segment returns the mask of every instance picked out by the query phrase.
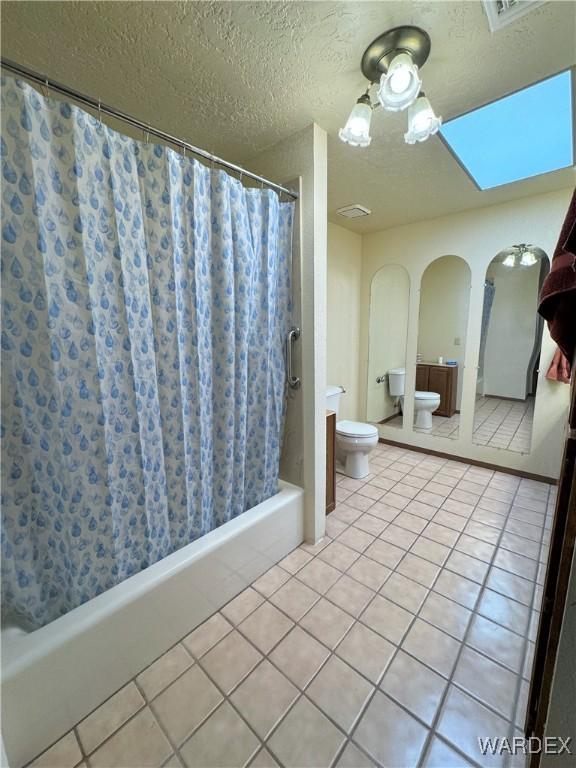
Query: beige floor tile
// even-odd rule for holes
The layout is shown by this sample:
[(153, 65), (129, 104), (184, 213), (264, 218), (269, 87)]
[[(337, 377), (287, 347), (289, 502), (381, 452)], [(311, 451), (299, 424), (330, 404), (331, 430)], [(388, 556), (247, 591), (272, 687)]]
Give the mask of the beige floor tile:
[(464, 533), (487, 543), (493, 544), (497, 544), (501, 532), (495, 528), (474, 520), (470, 520), (466, 525), (464, 529)]
[(397, 572), (402, 574), (419, 583), (427, 588), (431, 588), (440, 571), (440, 567), (430, 562), (411, 553), (407, 553), (397, 568)]
[(258, 735), (264, 740), (272, 729), (299, 694), (298, 689), (271, 664), (267, 660), (263, 660), (250, 674), (231, 696), (231, 700)]
[(322, 595), (341, 577), (341, 572), (316, 557), (309, 563), (297, 574), (297, 578)]
[(296, 579), (291, 579), (270, 598), (271, 602), (294, 620), (298, 621), (320, 598), (319, 594), (301, 582)]
[(360, 614), (374, 595), (373, 591), (346, 575), (343, 575), (339, 581), (326, 593), (326, 597), (348, 613), (356, 617)]
[(321, 598), (305, 616), (300, 620), (300, 625), (321, 642), (331, 648), (335, 647), (354, 622), (352, 616), (324, 598)]
[(375, 503), (374, 500), (362, 495), (358, 493), (354, 493), (346, 500), (346, 504), (362, 512), (365, 512)]
[(376, 591), (383, 585), (392, 572), (390, 569), (362, 555), (348, 570), (347, 574), (359, 582), (373, 590)]
[(398, 519), (394, 523), (390, 524), (380, 535), (380, 539), (388, 542), (407, 551), (412, 546), (418, 537), (416, 533), (401, 527), (397, 525)]
[(185, 649), (182, 644), (178, 644), (164, 654), (152, 664), (136, 677), (136, 681), (148, 701), (152, 699), (192, 665), (194, 661)]
[(253, 588), (266, 597), (270, 597), (275, 592), (290, 578), (290, 574), (286, 572), (278, 566), (274, 566), (252, 584)]
[(183, 639), (183, 644), (190, 653), (198, 659), (202, 656), (220, 640), (234, 628), (220, 613), (216, 613)]
[(365, 555), (370, 558), (391, 569), (395, 569), (405, 553), (404, 550), (390, 543), (377, 538), (365, 551)]
[(501, 539), (500, 546), (503, 548), (508, 549), (516, 553), (536, 560), (539, 558), (540, 550), (540, 543), (529, 540), (521, 536), (508, 532), (504, 532)]
[(459, 536), (459, 532), (453, 529), (437, 523), (438, 522), (431, 521), (424, 530), (423, 534), (425, 537), (450, 548), (454, 546)]
[(455, 547), (458, 551), (463, 552), (487, 563), (491, 562), (495, 549), (495, 545), (480, 540), (463, 533), (458, 540)]
[(467, 519), (463, 517), (441, 509), (437, 513), (434, 517), (432, 522), (454, 530), (460, 532), (464, 529), (467, 523)]
[(173, 743), (180, 744), (222, 700), (221, 694), (203, 671), (196, 665), (177, 680), (154, 700), (153, 710)]
[(381, 692), (377, 692), (364, 713), (353, 735), (353, 739), (375, 759), (383, 766), (402, 766), (402, 768), (413, 768), (417, 765), (428, 734), (428, 730)]
[(399, 650), (389, 666), (380, 685), (381, 689), (426, 723), (431, 726), (443, 693), (448, 682), (439, 675), (405, 653)]
[(82, 753), (74, 731), (70, 731), (33, 761), (28, 768), (73, 768), (78, 765), (82, 759)]
[(369, 514), (385, 522), (391, 522), (400, 514), (400, 510), (381, 502), (376, 502), (370, 509)]
[(472, 616), (472, 612), (466, 608), (443, 596), (434, 592), (430, 592), (420, 612), (420, 617), (458, 639), (462, 640)]
[(348, 524), (343, 522), (332, 515), (330, 515), (326, 522), (326, 534), (332, 539), (334, 539), (342, 533), (348, 526)]
[(454, 674), (454, 683), (509, 720), (512, 720), (517, 688), (518, 676), (470, 648), (464, 647)]
[(476, 701), (456, 688), (451, 686), (440, 716), (437, 729), (439, 733), (472, 759), (483, 766), (500, 766), (504, 764), (505, 756), (483, 756), (480, 751), (478, 739), (480, 735), (488, 737), (508, 734), (508, 724), (505, 720), (493, 713)]
[(480, 584), (484, 582), (489, 568), (489, 564), (469, 555), (455, 550), (451, 554), (445, 563), (444, 567), (467, 578)]
[(495, 591), (513, 599), (527, 606), (531, 605), (534, 587), (533, 582), (511, 573), (498, 568), (492, 567), (489, 572), (488, 577), (486, 582), (486, 586)]
[(174, 754), (169, 758), (167, 762), (163, 763), (162, 768), (185, 768), (184, 764), (177, 755)]
[(351, 742), (349, 742), (343, 751), (336, 764), (336, 768), (375, 768), (375, 763), (355, 745)]
[(341, 571), (346, 571), (350, 566), (359, 556), (358, 552), (343, 544), (337, 539), (322, 551), (318, 556), (322, 560), (326, 562)]
[(427, 520), (406, 510), (405, 510), (395, 519), (394, 524), (418, 535), (422, 533), (427, 524)]
[(415, 614), (419, 609), (428, 593), (428, 589), (406, 577), (399, 573), (393, 573), (387, 581), (380, 591), (381, 595), (389, 599), (409, 611)]
[(307, 689), (307, 693), (310, 699), (341, 728), (348, 733), (352, 728), (373, 690), (373, 686), (369, 683), (347, 664), (342, 661), (336, 656), (332, 656), (321, 669)]
[(431, 742), (422, 766), (422, 768), (472, 768), (472, 764), (466, 760), (458, 753), (440, 739), (438, 737), (434, 737)]
[[(253, 643), (262, 653), (267, 654), (294, 625), (292, 621), (274, 606), (266, 602), (240, 624), (239, 631)], [(289, 607), (296, 612), (296, 603), (306, 598), (302, 595), (296, 595), (297, 588), (295, 588), (290, 595), (286, 596), (285, 603), (290, 603)], [(308, 590), (314, 602), (317, 597), (312, 591)], [(306, 589), (304, 585), (299, 585)]]
[(338, 536), (338, 542), (345, 545), (358, 553), (364, 552), (369, 545), (374, 541), (374, 536), (353, 526), (352, 526)]
[(406, 507), (404, 511), (408, 513), (429, 521), (432, 519), (437, 512), (437, 508), (421, 501), (412, 500)]
[(150, 709), (145, 708), (127, 723), (96, 751), (90, 757), (90, 768), (158, 768), (163, 764), (173, 751), (171, 746), (156, 721)]
[(388, 523), (374, 516), (369, 513), (365, 513), (354, 522), (353, 526), (373, 536), (378, 536), (384, 529)]
[(411, 553), (437, 565), (442, 566), (451, 551), (450, 548), (436, 542), (423, 536), (419, 536), (410, 550)]
[(448, 497), (443, 504), (441, 509), (466, 518), (470, 518), (474, 510), (474, 505), (468, 504)]
[(415, 500), (436, 508), (440, 508), (443, 503), (445, 499), (444, 495), (437, 494), (430, 491), (425, 490), (421, 490), (416, 497)]
[(250, 768), (280, 768), (279, 764), (266, 748), (263, 747), (257, 754), (250, 763)]
[(377, 632), (393, 643), (398, 645), (402, 640), (410, 624), (414, 618), (413, 614), (398, 606), (387, 599), (377, 595), (361, 616), (361, 621), (370, 628)]
[(538, 565), (537, 562), (529, 558), (518, 555), (508, 550), (503, 549), (499, 549), (494, 559), (494, 566), (498, 567), (526, 579), (535, 580)]
[(376, 485), (369, 483), (364, 484), (359, 490), (358, 488), (358, 493), (367, 497), (375, 501), (379, 500), (384, 494), (385, 490)]
[(336, 653), (367, 678), (376, 684), (381, 678), (396, 650), (394, 645), (358, 621), (350, 630), (336, 649)]
[(477, 611), (483, 616), (521, 635), (525, 635), (528, 630), (529, 618), (530, 612), (527, 606), (489, 589), (483, 589)]
[(228, 703), (224, 702), (181, 748), (181, 754), (187, 768), (237, 768), (244, 765), (260, 746), (260, 742), (254, 734)]
[(417, 618), (407, 634), (402, 644), (402, 648), (422, 662), (446, 677), (450, 675), (454, 666), (460, 646), (459, 642), (440, 630)]
[(234, 631), (227, 636), (202, 658), (202, 664), (205, 670), (221, 689), (227, 693), (231, 691), (248, 673), (260, 661), (261, 656), (256, 649), (245, 640), (238, 632)]
[(81, 722), (77, 725), (77, 733), (84, 750), (88, 754), (92, 752), (146, 703), (134, 683), (130, 682)]
[(271, 661), (296, 685), (301, 689), (305, 687), (329, 655), (330, 651), (299, 627), (295, 627), (274, 650), (270, 656)]
[(235, 598), (222, 608), (221, 612), (225, 617), (229, 621), (234, 625), (238, 625), (257, 608), (263, 603), (264, 599), (260, 594), (249, 586)]
[(331, 539), (329, 536), (324, 536), (323, 538), (314, 544), (309, 544), (305, 542), (299, 546), (300, 548), (309, 553), (315, 556), (324, 548), (330, 543)]
[(286, 768), (322, 768), (330, 766), (344, 741), (344, 734), (332, 724), (318, 708), (302, 696), (293, 707), (270, 739), (269, 744), (272, 751)]
[(523, 651), (524, 639), (511, 631), (481, 616), (475, 616), (466, 640), (467, 644), (476, 649), (515, 672), (521, 671), (523, 658)]
[(400, 511), (404, 509), (410, 501), (410, 499), (397, 493), (393, 490), (387, 492), (380, 501), (386, 504), (399, 510)]
[(280, 567), (292, 574), (294, 574), (313, 558), (311, 554), (297, 547), (278, 563), (279, 567)]
[(480, 585), (461, 576), (448, 571), (442, 571), (438, 577), (434, 585), (434, 590), (448, 598), (463, 605), (469, 609), (473, 609), (481, 589)]
[[(360, 517), (363, 515), (362, 511), (346, 505), (346, 503), (338, 502), (336, 507), (330, 516), (339, 520), (344, 523), (349, 525), (355, 522)], [(338, 485), (337, 487), (337, 494), (338, 492)]]

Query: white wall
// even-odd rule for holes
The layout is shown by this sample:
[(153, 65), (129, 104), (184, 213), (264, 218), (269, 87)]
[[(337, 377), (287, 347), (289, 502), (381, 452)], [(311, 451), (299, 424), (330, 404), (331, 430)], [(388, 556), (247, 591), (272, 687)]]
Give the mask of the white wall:
[(358, 420), (360, 416), (360, 393), (359, 389), (360, 367), (359, 346), (360, 326), (361, 257), (362, 237), (330, 222), (328, 226), (327, 268), (327, 384), (342, 385), (347, 393), (341, 398), (339, 418), (344, 419)]
[(293, 323), (301, 328), (302, 334), (294, 349), (295, 374), (302, 376), (301, 390), (290, 391), (281, 468), (281, 477), (305, 488), (305, 539), (309, 542), (316, 542), (325, 533), (326, 450), (325, 394), (326, 378), (326, 278), (327, 224), (327, 139), (325, 131), (314, 124), (254, 157), (248, 165), (250, 169), (278, 183), (286, 184), (300, 178), (300, 196), (298, 204), (300, 242), (295, 243), (293, 278), (293, 296), (294, 302)]
[(508, 268), (499, 263), (490, 265), (487, 276), (494, 280), (495, 291), (488, 329), (484, 361), (484, 394), (525, 400), (526, 394), (526, 377), (534, 345), (536, 327), (539, 286), (540, 262), (529, 268)]
[[(408, 273), (401, 265), (388, 265), (377, 271), (372, 280), (370, 290), (369, 349), (366, 419), (371, 422), (377, 423), (399, 412), (399, 407), (395, 405), (397, 398), (389, 396), (388, 371), (395, 368), (404, 368), (406, 363), (406, 351), (408, 326), (410, 283)], [(383, 382), (377, 383), (377, 378), (385, 377)]]
[(463, 379), (463, 368), (469, 311), (471, 272), (466, 262), (458, 256), (446, 255), (429, 264), (422, 277), (420, 295), (420, 307), (417, 352), (421, 353), (424, 362), (437, 362), (439, 356), (458, 361), (458, 374), (456, 408), (460, 410)]
[[(362, 410), (366, 414), (366, 377), (368, 350), (369, 302), (371, 280), (378, 269), (387, 264), (402, 264), (410, 274), (411, 288), (407, 358), (406, 408), (403, 429), (380, 426), (380, 434), (385, 438), (541, 475), (558, 477), (568, 407), (569, 389), (566, 385), (547, 380), (545, 374), (556, 348), (545, 327), (543, 336), (540, 370), (534, 420), (534, 431), (531, 453), (526, 455), (472, 444), (472, 431), (485, 273), (494, 255), (512, 243), (528, 242), (540, 247), (547, 253), (553, 252), (573, 190), (567, 189), (494, 206), (478, 209), (369, 234), (363, 237), (361, 345), (361, 393), (363, 397)], [(419, 287), (424, 270), (434, 259), (447, 254), (456, 254), (465, 259), (471, 270), (470, 311), (462, 376), (462, 398), (459, 436), (456, 440), (413, 432), (413, 402), (419, 309)]]

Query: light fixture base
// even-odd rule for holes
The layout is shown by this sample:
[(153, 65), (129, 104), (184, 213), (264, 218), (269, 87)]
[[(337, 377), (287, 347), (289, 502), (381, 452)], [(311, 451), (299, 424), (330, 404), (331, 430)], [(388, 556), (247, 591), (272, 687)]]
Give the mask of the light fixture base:
[(431, 43), (429, 35), (419, 27), (411, 26), (400, 26), (387, 31), (378, 37), (368, 46), (363, 55), (361, 63), (361, 69), (363, 74), (371, 83), (379, 81), (382, 73), (386, 72), (394, 56), (400, 52), (406, 52), (410, 54), (414, 63), (420, 68), (424, 65), (430, 53)]

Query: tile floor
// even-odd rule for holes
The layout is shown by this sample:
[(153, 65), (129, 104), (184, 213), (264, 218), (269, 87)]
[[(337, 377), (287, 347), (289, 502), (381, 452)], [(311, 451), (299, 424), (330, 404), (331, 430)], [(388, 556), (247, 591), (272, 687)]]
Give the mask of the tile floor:
[(555, 493), (553, 486), (381, 444), (371, 456), (372, 474), (362, 482), (338, 476), (338, 505), (327, 521), (327, 537), (314, 547), (303, 544), (126, 685), (32, 764), (62, 768), (141, 768), (213, 766), (418, 766), (433, 768), (522, 765), (522, 760), (480, 756), (476, 737), (519, 735), (524, 716)]
[[(476, 399), (473, 428), (473, 442), (478, 445), (486, 445), (517, 452), (525, 453), (530, 452), (534, 409), (534, 397), (529, 397), (524, 402), (507, 400), (496, 397), (481, 397)], [(460, 414), (456, 413), (451, 418), (433, 415), (433, 427), (428, 433), (455, 440), (459, 434)], [(403, 423), (401, 414), (385, 423), (387, 426), (401, 427)]]

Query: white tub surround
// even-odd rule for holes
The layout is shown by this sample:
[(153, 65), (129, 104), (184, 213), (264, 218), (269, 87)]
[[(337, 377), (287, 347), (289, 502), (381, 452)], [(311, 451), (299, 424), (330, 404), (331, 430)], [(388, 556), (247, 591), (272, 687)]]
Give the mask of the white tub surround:
[(303, 541), (304, 491), (281, 480), (279, 493), (243, 514), (47, 625), (31, 633), (7, 631), (2, 644), (2, 721), (4, 742), (11, 768), (19, 768), (45, 749), (155, 659), (221, 607)]

